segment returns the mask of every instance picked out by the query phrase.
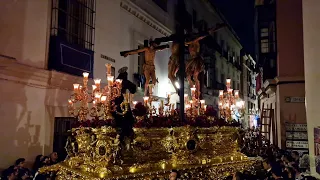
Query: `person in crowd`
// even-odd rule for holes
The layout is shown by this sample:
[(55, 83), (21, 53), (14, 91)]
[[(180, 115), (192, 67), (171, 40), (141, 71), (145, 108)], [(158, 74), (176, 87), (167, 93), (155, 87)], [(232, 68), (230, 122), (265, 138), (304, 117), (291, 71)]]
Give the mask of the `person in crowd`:
[[(52, 165), (49, 157), (47, 156), (43, 156), (43, 157), (40, 162), (40, 165), (38, 169), (42, 167), (48, 166)], [(52, 176), (52, 174), (51, 173), (45, 174), (39, 174), (37, 171), (34, 177), (34, 180), (40, 180), (45, 179)]]
[(56, 152), (52, 152), (49, 157), (50, 157), (50, 165), (53, 165), (58, 163), (59, 161), (58, 160), (59, 156), (58, 158), (58, 153)]
[(32, 170), (33, 175), (35, 175), (38, 170), (41, 166), (41, 162), (44, 156), (42, 155), (37, 155), (34, 162)]
[(16, 160), (15, 165), (18, 169), (18, 178), (21, 179), (32, 179), (33, 177), (32, 173), (26, 166), (26, 160), (24, 158), (20, 158)]
[(297, 151), (293, 151), (292, 150), (291, 155), (293, 159), (293, 163), (299, 164), (300, 158), (300, 156), (298, 152)]
[(264, 159), (263, 164), (262, 162), (263, 166), (263, 167), (266, 171), (266, 180), (273, 180), (272, 168), (271, 163), (269, 159)]
[(1, 179), (6, 180), (16, 180), (17, 178), (17, 173), (18, 171), (12, 167), (13, 168), (9, 168), (5, 170), (2, 172), (2, 176)]

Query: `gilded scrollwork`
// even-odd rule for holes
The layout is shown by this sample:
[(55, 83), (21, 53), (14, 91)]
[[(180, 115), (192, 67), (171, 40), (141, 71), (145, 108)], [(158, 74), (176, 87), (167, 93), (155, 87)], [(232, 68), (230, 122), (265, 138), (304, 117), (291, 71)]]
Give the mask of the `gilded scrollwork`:
[[(224, 177), (229, 173), (249, 167), (253, 162), (248, 160), (245, 156), (238, 152), (238, 144), (235, 135), (239, 129), (228, 127), (197, 128), (185, 126), (187, 127), (161, 128), (134, 128), (135, 135), (131, 145), (132, 148), (127, 149), (121, 147), (119, 139), (115, 129), (111, 127), (91, 128), (78, 128), (72, 130), (72, 138), (68, 139), (70, 157), (60, 164), (40, 170), (44, 172), (54, 171), (57, 172), (57, 179), (138, 179), (142, 179), (146, 177), (160, 177), (164, 175), (174, 168), (186, 173), (185, 177), (191, 176), (195, 178), (215, 179), (218, 177)], [(74, 142), (78, 144), (78, 150), (75, 152), (70, 144)], [(189, 170), (184, 170), (186, 166)]]

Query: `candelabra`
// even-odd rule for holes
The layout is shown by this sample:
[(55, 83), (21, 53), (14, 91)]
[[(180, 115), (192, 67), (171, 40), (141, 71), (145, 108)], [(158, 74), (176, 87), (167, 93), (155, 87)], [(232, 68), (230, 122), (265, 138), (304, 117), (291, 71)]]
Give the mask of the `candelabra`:
[[(85, 72), (83, 74), (83, 85), (77, 84), (73, 84), (74, 92), (68, 101), (69, 103), (68, 108), (71, 115), (77, 118), (81, 121), (87, 120), (89, 116), (95, 119), (105, 120), (109, 120), (114, 119), (112, 113), (112, 112), (116, 112), (116, 106), (114, 100), (121, 95), (122, 84), (122, 80), (118, 79), (114, 80), (114, 76), (111, 75), (111, 64), (106, 64), (106, 68), (107, 72), (106, 75), (108, 84), (105, 87), (101, 88), (101, 79), (94, 79), (94, 85), (92, 85), (91, 93), (88, 88), (88, 79), (89, 73)], [(117, 113), (122, 115), (126, 113), (128, 109), (130, 101), (129, 98), (129, 94), (124, 94), (124, 100), (120, 106), (120, 108), (122, 111), (121, 113), (117, 112)]]
[(199, 100), (196, 96), (196, 89), (194, 85), (191, 89), (191, 100), (189, 100), (189, 98), (188, 94), (184, 94), (185, 109), (185, 113), (187, 117), (195, 118), (196, 116), (203, 115), (205, 113), (206, 109), (205, 100)]
[(219, 92), (219, 105), (220, 117), (224, 118), (229, 121), (232, 120), (232, 115), (234, 115), (237, 111), (242, 117), (244, 110), (244, 101), (242, 101), (239, 97), (239, 90), (235, 90), (231, 89), (231, 79), (227, 79), (226, 81), (227, 91), (221, 90)]

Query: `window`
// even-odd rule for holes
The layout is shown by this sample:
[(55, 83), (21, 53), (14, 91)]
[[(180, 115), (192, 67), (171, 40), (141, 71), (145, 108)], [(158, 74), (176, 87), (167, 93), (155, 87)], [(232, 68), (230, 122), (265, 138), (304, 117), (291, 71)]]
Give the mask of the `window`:
[(161, 9), (167, 12), (167, 4), (168, 0), (153, 0), (154, 3), (158, 5)]
[(51, 31), (51, 36), (57, 36), (71, 44), (75, 44), (82, 48), (94, 51), (92, 50), (94, 49), (95, 19), (95, 0), (52, 0), (52, 8)]
[(261, 53), (268, 53), (269, 51), (269, 40), (267, 39), (262, 39), (261, 42)]
[(262, 28), (261, 31), (261, 37), (268, 37), (269, 36), (269, 32), (268, 28)]

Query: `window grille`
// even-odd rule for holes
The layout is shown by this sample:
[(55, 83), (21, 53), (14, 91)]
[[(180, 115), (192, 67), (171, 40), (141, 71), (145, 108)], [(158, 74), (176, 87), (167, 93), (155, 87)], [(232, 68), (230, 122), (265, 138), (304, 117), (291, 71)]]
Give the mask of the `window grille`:
[(75, 44), (82, 48), (88, 49), (93, 51), (94, 49), (95, 22), (95, 16), (96, 12), (95, 11), (96, 7), (95, 0), (52, 0), (52, 7), (51, 30), (51, 36), (57, 36), (63, 40), (64, 40), (71, 44)]

